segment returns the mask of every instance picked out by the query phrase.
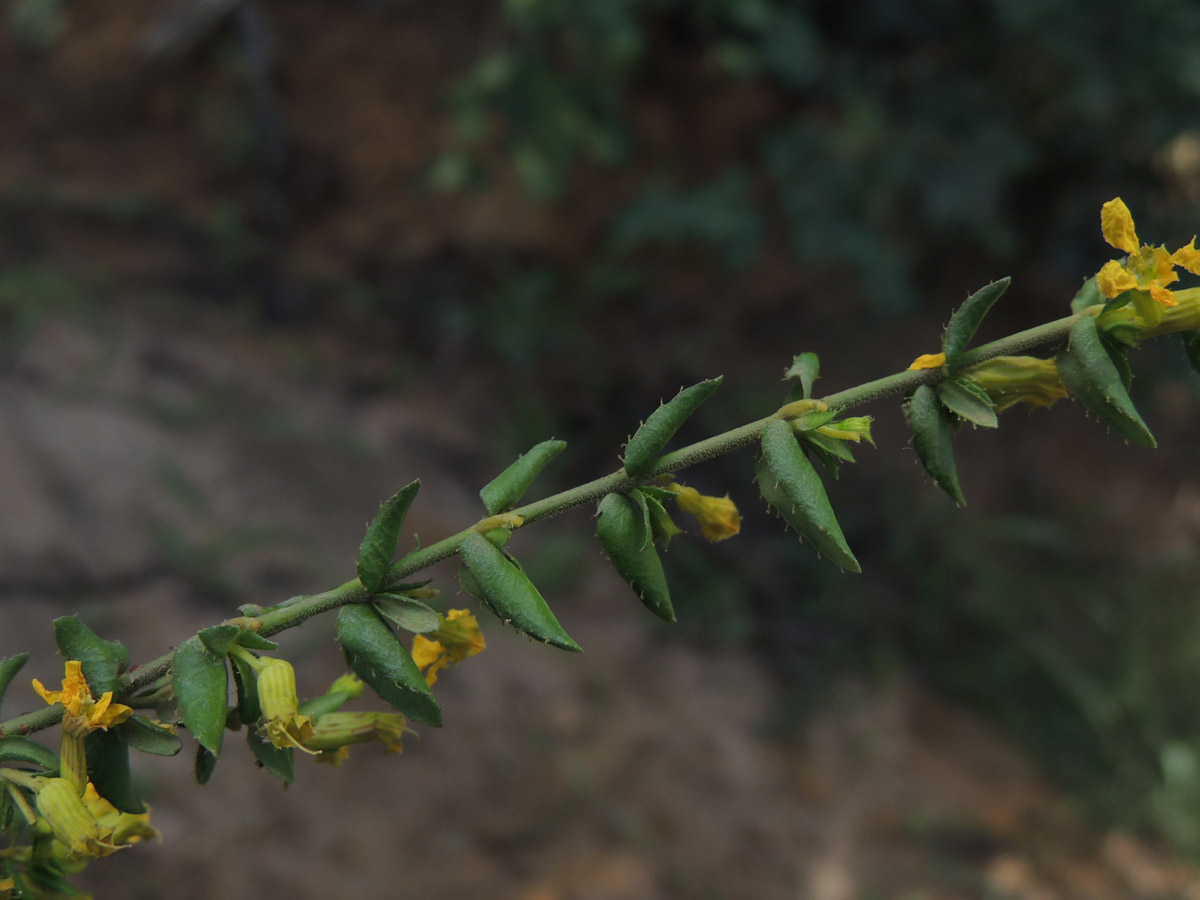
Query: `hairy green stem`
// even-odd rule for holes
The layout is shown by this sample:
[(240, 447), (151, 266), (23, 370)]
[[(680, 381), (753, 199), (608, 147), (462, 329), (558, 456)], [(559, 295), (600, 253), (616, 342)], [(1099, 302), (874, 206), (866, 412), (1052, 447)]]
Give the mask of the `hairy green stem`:
[[(621, 470), (511, 510), (527, 523), (555, 516), (569, 509), (594, 503), (611, 492), (624, 490), (757, 442), (766, 426), (775, 419), (773, 414), (666, 454), (645, 476), (634, 479)], [(364, 602), (371, 596), (357, 579), (321, 593), (297, 598), (253, 616), (232, 620), (267, 637), (297, 626), (312, 617), (347, 604)], [(964, 368), (998, 356), (1013, 355), (1063, 340), (1079, 317), (1097, 315), (1102, 307), (1096, 306), (977, 347), (961, 356), (960, 366)], [(828, 406), (845, 410), (909, 391), (944, 378), (942, 370), (906, 370), (821, 398)], [(390, 567), (384, 581), (385, 587), (400, 584), (408, 577), (440, 561), (453, 557), (466, 536), (477, 530), (477, 524), (426, 547), (411, 552)], [(119, 699), (127, 699), (149, 690), (158, 690), (167, 682), (173, 650), (129, 673), (117, 693)], [(62, 708), (57, 705), (0, 722), (0, 737), (27, 734), (49, 727), (61, 720)]]

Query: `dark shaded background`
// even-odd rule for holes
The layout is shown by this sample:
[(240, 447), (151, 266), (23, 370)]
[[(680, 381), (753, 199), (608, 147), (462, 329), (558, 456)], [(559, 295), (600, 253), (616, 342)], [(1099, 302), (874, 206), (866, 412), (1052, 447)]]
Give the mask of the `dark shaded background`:
[[(556, 435), (571, 445), (538, 487), (548, 492), (614, 469), (623, 439), (657, 402), (684, 384), (723, 373), (726, 383), (680, 436), (685, 441), (765, 414), (782, 398), (779, 375), (798, 351), (818, 352), (826, 391), (892, 372), (936, 346), (942, 323), (968, 292), (1006, 273), (1015, 283), (979, 336), (984, 340), (1064, 314), (1077, 285), (1111, 256), (1098, 231), (1100, 203), (1123, 195), (1145, 240), (1182, 244), (1200, 224), (1200, 15), (1192, 3), (870, 2), (858, 4), (661, 0), (414, 3), (229, 2), (94, 4), (16, 0), (0, 39), (0, 315), (2, 319), (0, 652), (35, 651), (31, 675), (56, 679), (49, 619), (73, 611), (145, 659), (246, 601), (269, 602), (343, 581), (374, 504), (416, 476), (424, 482), (412, 525), (427, 544), (477, 518), (476, 489), (531, 443)], [(448, 725), (392, 759), (365, 749), (340, 771), (305, 769), (286, 795), (235, 746), (207, 789), (184, 784), (185, 760), (149, 768), (145, 786), (168, 842), (97, 864), (87, 881), (102, 896), (358, 895), (553, 898), (727, 897), (1196, 896), (1189, 866), (1161, 853), (1200, 851), (1200, 712), (1196, 704), (1197, 382), (1174, 342), (1139, 350), (1135, 396), (1163, 449), (1128, 448), (1072, 405), (1005, 415), (999, 433), (963, 432), (956, 443), (968, 509), (956, 510), (920, 473), (896, 402), (874, 408), (878, 446), (828, 489), (866, 574), (845, 577), (781, 533), (758, 499), (745, 453), (688, 473), (696, 487), (733, 496), (745, 513), (744, 534), (714, 548), (680, 538), (666, 560), (682, 624), (658, 629), (602, 565), (584, 514), (518, 536), (513, 544), (587, 653), (567, 659), (488, 627), (489, 651), (438, 683)], [(327, 623), (315, 621), (288, 640), (305, 692), (320, 693), (342, 666)], [(436, 580), (455, 604), (452, 569)], [(9, 713), (28, 704), (14, 686)]]

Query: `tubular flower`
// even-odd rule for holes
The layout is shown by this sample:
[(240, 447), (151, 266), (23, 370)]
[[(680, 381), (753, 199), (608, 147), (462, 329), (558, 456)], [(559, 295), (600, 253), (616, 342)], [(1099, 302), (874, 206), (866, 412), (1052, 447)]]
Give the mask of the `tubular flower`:
[(1130, 210), (1119, 197), (1104, 204), (1101, 211), (1102, 232), (1106, 241), (1112, 246), (1128, 254), (1126, 261), (1112, 260), (1103, 266), (1097, 276), (1097, 284), (1103, 294), (1110, 299), (1130, 290), (1142, 291), (1159, 304), (1169, 307), (1178, 304), (1174, 294), (1167, 286), (1179, 280), (1177, 266), (1193, 274), (1200, 274), (1200, 251), (1195, 248), (1195, 236), (1187, 245), (1171, 254), (1162, 246), (1143, 245), (1137, 236)]
[(318, 752), (317, 761), (340, 765), (348, 753), (348, 745), (379, 739), (383, 743), (387, 753), (403, 753), (403, 738), (406, 731), (406, 719), (401, 713), (365, 711), (361, 712), (331, 712), (317, 718), (312, 735), (305, 742), (306, 749)]
[(857, 416), (831, 422), (816, 429), (817, 432), (831, 438), (849, 441), (856, 443), (864, 439), (870, 443), (874, 443), (871, 434), (871, 424), (873, 420), (871, 416)]
[(312, 717), (300, 714), (296, 686), (294, 669), (286, 660), (269, 657), (258, 657), (257, 662), (257, 689), (262, 718), (259, 728), (261, 733), (275, 746), (281, 748), (293, 747), (310, 752), (303, 744), (313, 733)]
[(111, 828), (113, 842), (123, 847), (148, 839), (161, 840), (161, 833), (150, 825), (150, 815), (148, 806), (146, 812), (138, 814), (126, 813), (117, 809), (107, 800), (100, 796), (93, 784), (89, 781), (82, 798), (85, 807), (96, 822), (103, 828)]
[(669, 483), (666, 488), (674, 493), (679, 509), (696, 517), (700, 524), (702, 534), (707, 541), (715, 543), (738, 534), (740, 530), (740, 515), (735, 504), (728, 496), (720, 497), (701, 495), (696, 489), (677, 483)]
[(438, 671), (485, 650), (486, 644), (475, 616), (465, 609), (448, 610), (446, 617), (439, 616), (440, 627), (429, 637), (418, 635), (414, 638), (412, 656), (418, 667), (425, 670), (425, 679), (430, 686), (436, 683)]
[(49, 704), (61, 703), (64, 708), (64, 730), (85, 733), (98, 729), (106, 729), (124, 721), (132, 715), (133, 711), (131, 707), (118, 703), (113, 703), (112, 691), (105, 692), (99, 700), (93, 700), (90, 689), (82, 673), (82, 662), (70, 659), (66, 663), (62, 691), (48, 691), (38, 679), (32, 681), (33, 689)]
[(115, 830), (113, 825), (99, 822), (89, 809), (71, 781), (64, 778), (39, 779), (36, 801), (39, 823), (53, 834), (55, 839), (63, 845), (68, 856), (77, 859), (98, 858), (107, 856), (124, 846), (115, 841)]
[(1053, 405), (1057, 400), (1068, 396), (1068, 392), (1062, 381), (1053, 359), (1044, 359), (1027, 356), (999, 356), (963, 370), (961, 374), (984, 390), (996, 405), (998, 413), (1018, 403), (1024, 403), (1032, 407)]

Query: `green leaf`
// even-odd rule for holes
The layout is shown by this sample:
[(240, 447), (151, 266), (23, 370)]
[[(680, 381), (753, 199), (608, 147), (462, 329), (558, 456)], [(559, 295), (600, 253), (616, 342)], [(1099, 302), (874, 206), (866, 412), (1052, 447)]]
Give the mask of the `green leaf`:
[(954, 376), (944, 380), (938, 384), (936, 389), (942, 405), (963, 420), (978, 426), (992, 428), (998, 427), (998, 420), (994, 403), (982, 387), (964, 378)]
[(198, 635), (201, 641), (210, 652), (217, 656), (226, 656), (232, 646), (237, 645), (259, 650), (269, 650), (277, 648), (277, 644), (262, 637), (251, 630), (230, 624), (222, 624), (203, 629)]
[(60, 764), (59, 756), (40, 743), (24, 736), (0, 737), (0, 765), (25, 764), (35, 766), (48, 772), (57, 770)]
[(252, 630), (244, 628), (239, 628), (235, 641), (237, 645), (253, 650), (267, 651), (277, 649), (278, 644), (260, 635), (256, 632)]
[(117, 726), (117, 730), (129, 747), (148, 754), (167, 757), (177, 755), (182, 748), (182, 742), (178, 735), (169, 729), (150, 721), (144, 717), (134, 716)]
[(784, 379), (798, 379), (801, 383), (801, 397), (796, 399), (806, 399), (811, 398), (813, 385), (819, 376), (819, 360), (817, 354), (810, 352), (800, 353), (795, 357), (792, 364), (785, 374)]
[(227, 713), (227, 680), (225, 658), (212, 653), (196, 636), (181, 643), (173, 655), (171, 666), (171, 682), (181, 716), (185, 725), (201, 745), (215, 757), (219, 756), (223, 738)]
[(626, 445), (624, 459), (624, 468), (627, 474), (633, 477), (640, 477), (652, 468), (664, 448), (684, 423), (707, 398), (721, 385), (722, 377), (717, 377), (681, 390), (672, 400), (659, 406), (637, 430)]
[(396, 552), (399, 535), (406, 515), (420, 487), (419, 480), (410, 483), (384, 502), (369, 526), (360, 547), (357, 562), (357, 570), (359, 579), (368, 592), (374, 593), (379, 587)]
[(652, 541), (650, 531), (642, 514), (628, 498), (617, 493), (611, 493), (602, 499), (598, 507), (597, 532), (603, 547), (618, 574), (629, 583), (645, 607), (665, 622), (674, 622), (676, 618), (671, 602), (664, 571)]
[(1011, 282), (1011, 278), (1005, 277), (989, 284), (970, 295), (952, 316), (943, 335), (943, 351), (949, 371), (953, 372), (957, 367), (958, 360), (992, 306), (1007, 290)]
[(230, 647), (234, 645), (239, 629), (236, 625), (223, 624), (207, 628), (199, 632), (198, 636), (200, 640), (209, 651), (216, 656), (223, 657), (227, 655)]
[(236, 691), (238, 716), (243, 723), (256, 723), (262, 716), (257, 690), (257, 675), (251, 664), (238, 655), (233, 655), (228, 658), (232, 664), (231, 669)]
[(792, 421), (793, 430), (799, 432), (814, 430), (833, 421), (840, 414), (841, 410), (834, 408), (823, 410), (812, 410), (803, 414)]
[(389, 626), (375, 610), (366, 605), (352, 604), (340, 608), (337, 620), (337, 632), (349, 667), (385, 701), (415, 721), (434, 726), (442, 725), (442, 713), (423, 676), (406, 648)]
[(836, 459), (852, 463), (856, 462), (849, 441), (836, 438), (816, 432), (806, 432), (799, 435), (806, 445), (823, 451)]
[(1122, 385), (1127, 392), (1132, 389), (1133, 371), (1128, 359), (1129, 346), (1121, 343), (1111, 335), (1101, 330), (1100, 335), (1101, 341), (1108, 355), (1120, 377)]
[(294, 751), (291, 747), (281, 748), (275, 746), (260, 736), (252, 727), (247, 733), (247, 743), (254, 757), (269, 773), (282, 781), (285, 787), (293, 783), (295, 779), (294, 768)]
[(0, 661), (0, 707), (2, 707), (4, 696), (8, 687), (29, 659), (29, 653), (22, 653)]
[(459, 552), (486, 604), (503, 621), (538, 640), (569, 651), (580, 651), (580, 647), (564, 630), (537, 589), (520, 568), (501, 551), (477, 533), (472, 533), (463, 541)]
[(534, 480), (550, 462), (554, 460), (566, 446), (566, 442), (558, 440), (547, 440), (536, 445), (506, 468), (503, 472), (481, 489), (480, 496), (489, 514), (493, 515), (516, 506)]
[(757, 466), (758, 487), (764, 498), (802, 538), (808, 539), (819, 553), (823, 554), (844, 570), (861, 573), (861, 567), (848, 546), (830, 504), (821, 479), (798, 442), (789, 423), (776, 419), (763, 430), (761, 442), (762, 454)]
[(82, 671), (93, 696), (98, 698), (104, 693), (117, 690), (119, 676), (130, 664), (130, 654), (122, 644), (101, 639), (76, 616), (56, 618), (53, 623), (55, 641), (59, 651), (67, 660), (79, 660), (82, 664)]
[(668, 549), (671, 540), (677, 535), (683, 533), (683, 529), (678, 526), (658, 497), (647, 493), (643, 489), (639, 489), (634, 492), (645, 498), (645, 502), (649, 516), (652, 541), (660, 543), (664, 550)]
[(85, 738), (88, 778), (101, 796), (122, 812), (137, 814), (145, 812), (145, 805), (136, 794), (133, 788), (126, 741), (116, 729), (92, 731)]
[(210, 779), (216, 767), (217, 761), (217, 757), (201, 745), (197, 747), (197, 751), (194, 763), (194, 775), (198, 784), (206, 784)]
[(1079, 319), (1072, 328), (1066, 346), (1057, 354), (1056, 363), (1063, 383), (1089, 410), (1128, 439), (1148, 447), (1157, 447), (1156, 442), (1145, 423), (1137, 412), (1123, 383), (1121, 373), (1105, 349), (1094, 318), (1086, 316)]
[(951, 440), (952, 426), (948, 411), (943, 407), (934, 388), (929, 385), (921, 385), (913, 394), (907, 406), (908, 421), (913, 432), (914, 448), (925, 469), (939, 486), (961, 507), (966, 503), (958, 481)]
[[(1106, 303), (1106, 299), (1101, 293), (1098, 286), (1097, 278), (1093, 276), (1084, 283), (1071, 302), (1071, 313), (1078, 313), (1085, 309), (1096, 305), (1105, 304), (1107, 308), (1112, 301)], [(1117, 305), (1123, 305), (1128, 302), (1128, 298), (1123, 302)]]
[(372, 599), (372, 605), (383, 617), (401, 629), (416, 634), (424, 634), (437, 630), (440, 625), (438, 613), (427, 605), (415, 599), (392, 593), (376, 594)]

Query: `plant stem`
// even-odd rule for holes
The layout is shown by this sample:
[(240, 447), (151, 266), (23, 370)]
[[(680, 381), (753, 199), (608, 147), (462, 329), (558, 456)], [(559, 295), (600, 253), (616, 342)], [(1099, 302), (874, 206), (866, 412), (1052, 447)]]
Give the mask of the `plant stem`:
[[(637, 485), (651, 482), (658, 476), (681, 470), (758, 441), (764, 428), (775, 419), (773, 414), (666, 454), (645, 476), (634, 479), (621, 470), (511, 510), (527, 523), (555, 516), (569, 509), (594, 503), (610, 492), (627, 490)], [(233, 620), (267, 637), (298, 625), (312, 617), (350, 603), (366, 602), (370, 596), (357, 579), (321, 593), (303, 597), (264, 611), (257, 616)], [(1011, 355), (1063, 340), (1080, 317), (1099, 314), (1101, 307), (1097, 306), (977, 347), (962, 355), (960, 366), (964, 368), (998, 356)], [(938, 382), (944, 375), (940, 369), (903, 371), (821, 398), (830, 407), (846, 410), (915, 389), (919, 385)], [(384, 581), (385, 588), (396, 585), (417, 572), (455, 555), (463, 540), (478, 528), (478, 524), (409, 554), (390, 566)], [(149, 688), (157, 690), (165, 684), (174, 651), (167, 653), (129, 673), (123, 687), (117, 691), (118, 699), (129, 698)], [(0, 737), (27, 734), (49, 727), (61, 720), (62, 708), (57, 705), (0, 722)]]

